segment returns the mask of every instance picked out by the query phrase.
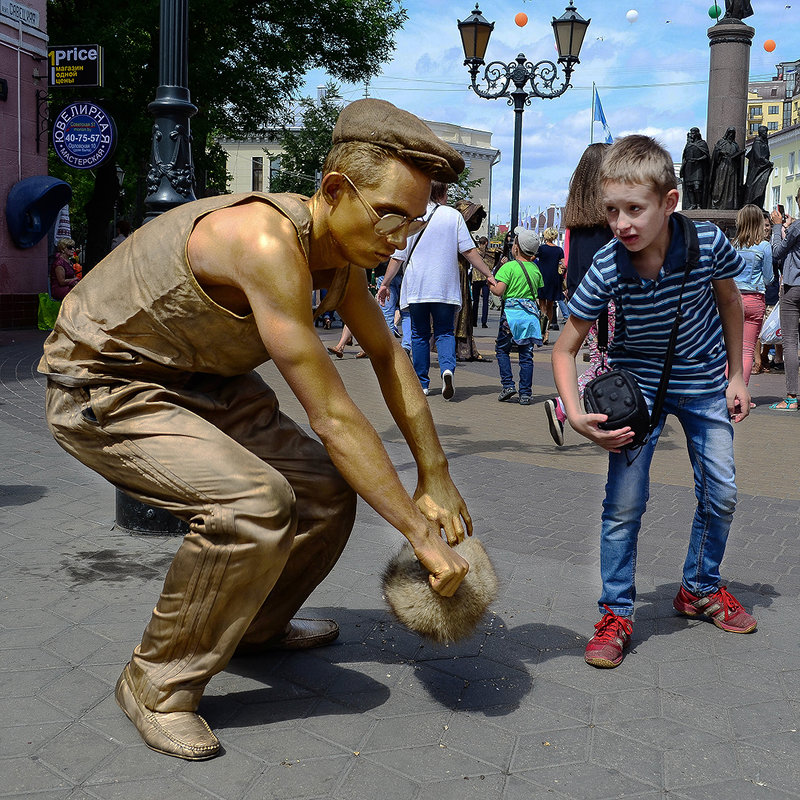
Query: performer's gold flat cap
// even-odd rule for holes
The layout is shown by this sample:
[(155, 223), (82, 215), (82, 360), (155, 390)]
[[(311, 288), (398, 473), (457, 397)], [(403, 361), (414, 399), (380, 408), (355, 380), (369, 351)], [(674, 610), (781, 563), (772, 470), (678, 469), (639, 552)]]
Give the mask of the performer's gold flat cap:
[(351, 103), (342, 110), (333, 131), (332, 140), (334, 144), (341, 142), (361, 142), (373, 144), (395, 152), (401, 157), (427, 165), (426, 173), (435, 179), (448, 183), (456, 181), (466, 164), (459, 153), (434, 134), (429, 127), (416, 116), (395, 106), (389, 102), (373, 98), (366, 98)]

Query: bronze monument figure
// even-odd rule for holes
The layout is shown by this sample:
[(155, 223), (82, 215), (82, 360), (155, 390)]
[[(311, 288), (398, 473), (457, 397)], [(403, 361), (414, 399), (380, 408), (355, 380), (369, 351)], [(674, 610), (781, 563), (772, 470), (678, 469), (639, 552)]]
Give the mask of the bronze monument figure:
[[(170, 210), (140, 228), (88, 274), (66, 298), (38, 368), (48, 378), (47, 417), (51, 432), (64, 449), (136, 499), (172, 512), (190, 525), (169, 569), (154, 613), (117, 684), (116, 699), (149, 748), (192, 761), (217, 756), (221, 743), (196, 711), (209, 681), (236, 654), (314, 647), (332, 642), (339, 634), (335, 621), (294, 618), (301, 606), (338, 560), (353, 527), (357, 494), (408, 539), (437, 593), (452, 597), (468, 572), (468, 563), (450, 547), (473, 533), (469, 512), (451, 478), (427, 402), (407, 356), (392, 335), (368, 286), (366, 272), (406, 245), (407, 237), (422, 229), (432, 178), (452, 183), (465, 166), (462, 157), (417, 118), (384, 101), (369, 98), (353, 102), (340, 113), (319, 190), (312, 197), (254, 192), (205, 198)], [(336, 308), (370, 359), (387, 406), (408, 444), (419, 471), (413, 495), (405, 489), (375, 429), (350, 398), (314, 327), (311, 293), (320, 286), (329, 292), (315, 314)], [(254, 369), (271, 358), (304, 409), (318, 442), (281, 412), (275, 393)]]
[(726, 11), (724, 19), (742, 20), (754, 14), (750, 0), (726, 0)]
[(683, 184), (683, 209), (698, 209), (703, 207), (707, 188), (711, 157), (707, 143), (702, 139), (699, 128), (692, 126), (687, 135), (687, 143), (683, 152), (680, 173)]
[(744, 204), (753, 204), (763, 209), (766, 191), (774, 164), (770, 160), (770, 150), (768, 140), (768, 127), (761, 125), (758, 130), (758, 135), (754, 140), (746, 157), (748, 161), (748, 167), (744, 190)]
[(716, 144), (712, 155), (709, 188), (709, 198), (708, 207), (715, 209), (739, 209), (740, 203), (744, 152), (735, 139), (736, 133), (735, 128), (729, 127), (723, 137)]

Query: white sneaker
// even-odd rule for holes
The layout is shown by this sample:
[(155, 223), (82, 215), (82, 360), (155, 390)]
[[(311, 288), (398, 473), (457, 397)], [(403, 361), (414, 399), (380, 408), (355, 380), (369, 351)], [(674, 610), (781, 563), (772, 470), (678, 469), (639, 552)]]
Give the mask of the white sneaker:
[(422, 391), (425, 396), (428, 396), (430, 392), (429, 388), (422, 387)]
[(450, 370), (445, 370), (442, 374), (443, 385), (442, 392), (442, 397), (447, 401), (451, 400), (454, 394), (453, 372)]

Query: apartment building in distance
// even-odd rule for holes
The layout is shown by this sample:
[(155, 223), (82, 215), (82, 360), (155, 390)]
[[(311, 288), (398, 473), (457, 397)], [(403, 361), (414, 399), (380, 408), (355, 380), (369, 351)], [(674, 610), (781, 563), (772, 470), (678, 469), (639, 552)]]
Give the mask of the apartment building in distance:
[(775, 77), (766, 81), (751, 81), (748, 85), (747, 118), (746, 138), (750, 139), (756, 134), (759, 126), (765, 125), (770, 133), (782, 130), (792, 125), (800, 123), (800, 85), (798, 85), (798, 73), (800, 69), (800, 60), (777, 63)]

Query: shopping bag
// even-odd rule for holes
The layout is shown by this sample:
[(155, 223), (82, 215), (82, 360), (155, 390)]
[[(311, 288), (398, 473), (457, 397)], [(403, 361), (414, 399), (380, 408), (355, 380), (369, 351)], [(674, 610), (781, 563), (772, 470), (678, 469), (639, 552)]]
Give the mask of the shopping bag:
[(54, 326), (61, 305), (60, 301), (55, 300), (47, 293), (39, 293), (38, 322), (38, 328), (41, 330), (52, 330)]
[(781, 342), (780, 309), (780, 305), (776, 304), (763, 324), (760, 336), (762, 344), (772, 344)]

